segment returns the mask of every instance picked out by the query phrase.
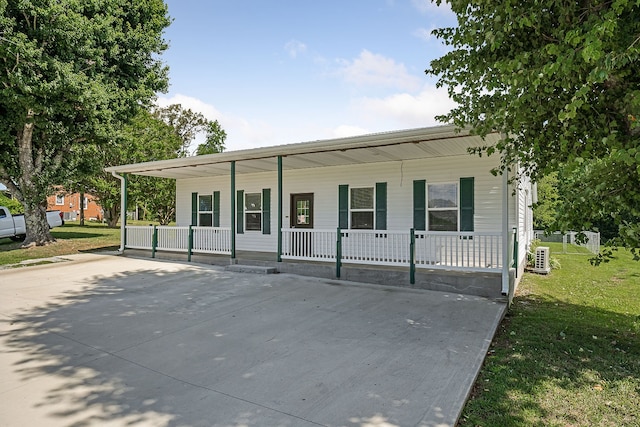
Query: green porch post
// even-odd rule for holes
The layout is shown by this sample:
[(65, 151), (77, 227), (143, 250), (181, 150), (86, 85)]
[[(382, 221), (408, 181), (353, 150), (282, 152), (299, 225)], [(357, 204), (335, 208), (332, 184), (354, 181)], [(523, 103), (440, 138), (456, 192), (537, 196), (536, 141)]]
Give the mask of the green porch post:
[(282, 220), (283, 194), (282, 196), (283, 188), (282, 158), (281, 155), (277, 157), (278, 190), (278, 224), (277, 247), (277, 262), (282, 262)]
[(513, 260), (512, 267), (515, 268), (515, 276), (517, 279), (518, 275), (518, 250), (519, 246), (517, 228), (513, 228), (513, 241), (514, 239), (513, 248)]
[(336, 277), (340, 279), (341, 273), (341, 258), (342, 254), (341, 229), (339, 226), (337, 229), (336, 250)]
[(122, 227), (124, 231), (122, 234), (123, 246), (126, 247), (127, 239), (126, 227), (127, 223), (127, 214), (128, 196), (127, 191), (128, 193), (128, 175), (123, 173), (123, 194), (122, 201), (123, 205), (122, 210), (123, 214), (122, 215)]
[(152, 244), (152, 258), (156, 258), (155, 257), (158, 241), (158, 231), (156, 225), (153, 225)]
[(236, 161), (232, 161), (231, 164), (231, 258), (234, 259), (236, 258), (236, 223), (235, 225), (236, 217), (236, 196), (235, 181), (236, 165)]
[(410, 284), (413, 285), (415, 284), (415, 231), (412, 227), (410, 230)]
[(189, 226), (188, 237), (188, 262), (191, 262), (193, 246), (193, 230), (192, 225)]

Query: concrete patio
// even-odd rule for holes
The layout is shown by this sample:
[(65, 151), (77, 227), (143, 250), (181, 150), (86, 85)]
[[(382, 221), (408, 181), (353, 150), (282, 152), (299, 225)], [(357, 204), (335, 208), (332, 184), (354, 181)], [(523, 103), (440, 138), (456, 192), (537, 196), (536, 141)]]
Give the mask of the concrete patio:
[(483, 298), (448, 293), (317, 279), (287, 274), (263, 275), (229, 272), (220, 267), (97, 254), (66, 256), (69, 261), (0, 271), (0, 426), (9, 426), (305, 426), (454, 426), (507, 305)]

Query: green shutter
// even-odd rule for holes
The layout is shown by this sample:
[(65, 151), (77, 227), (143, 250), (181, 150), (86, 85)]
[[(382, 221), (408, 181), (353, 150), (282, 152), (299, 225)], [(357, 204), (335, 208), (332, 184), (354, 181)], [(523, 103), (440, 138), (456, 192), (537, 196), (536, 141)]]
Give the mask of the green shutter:
[(220, 191), (214, 191), (213, 194), (213, 226), (216, 227), (220, 227)]
[(422, 231), (426, 230), (426, 180), (413, 180), (413, 228), (417, 231)]
[(386, 181), (381, 183), (376, 183), (376, 188), (375, 225), (375, 229), (380, 230), (387, 230), (387, 185)]
[(197, 226), (198, 224), (198, 193), (196, 192), (192, 192), (192, 210), (191, 225), (193, 226)]
[(263, 189), (262, 192), (262, 234), (271, 234), (270, 228), (270, 224), (271, 218), (270, 219), (271, 205), (271, 193), (270, 189)]
[(348, 203), (349, 197), (348, 193), (349, 189), (349, 185), (339, 185), (339, 190), (338, 213), (338, 224), (339, 228), (344, 229), (349, 229), (349, 208)]
[(236, 234), (244, 234), (244, 190), (237, 190), (237, 227)]
[(466, 178), (460, 178), (460, 231), (474, 231), (474, 177), (468, 177)]

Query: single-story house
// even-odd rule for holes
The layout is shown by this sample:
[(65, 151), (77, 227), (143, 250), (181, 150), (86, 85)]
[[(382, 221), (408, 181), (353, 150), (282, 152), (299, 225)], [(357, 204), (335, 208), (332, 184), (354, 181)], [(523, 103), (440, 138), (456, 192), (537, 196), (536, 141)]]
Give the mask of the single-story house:
[(494, 176), (490, 170), (499, 165), (499, 157), (470, 155), (468, 148), (493, 144), (502, 137), (497, 132), (483, 139), (450, 125), (226, 152), (217, 154), (110, 167), (106, 170), (122, 180), (123, 203), (126, 204), (126, 175), (133, 174), (176, 179), (177, 225), (170, 227), (135, 227), (122, 223), (122, 251), (145, 251), (150, 255), (218, 263), (269, 266), (279, 271), (331, 278), (409, 286), (492, 297), (511, 296), (525, 267), (526, 253), (533, 238), (531, 205), (533, 196), (531, 183), (525, 179), (513, 184), (507, 175)]

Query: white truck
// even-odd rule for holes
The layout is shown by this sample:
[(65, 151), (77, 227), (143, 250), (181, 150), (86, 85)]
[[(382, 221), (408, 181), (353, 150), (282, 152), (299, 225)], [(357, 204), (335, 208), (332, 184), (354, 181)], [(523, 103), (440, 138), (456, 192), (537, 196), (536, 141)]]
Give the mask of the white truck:
[[(9, 238), (15, 241), (19, 241), (24, 240), (26, 234), (26, 229), (24, 215), (12, 215), (7, 207), (0, 206), (0, 238)], [(64, 225), (63, 214), (61, 211), (53, 210), (55, 211), (47, 211), (47, 219), (50, 228)]]

